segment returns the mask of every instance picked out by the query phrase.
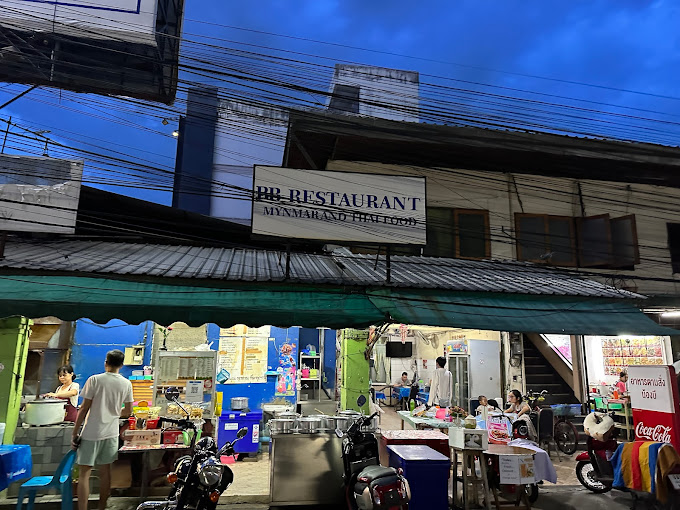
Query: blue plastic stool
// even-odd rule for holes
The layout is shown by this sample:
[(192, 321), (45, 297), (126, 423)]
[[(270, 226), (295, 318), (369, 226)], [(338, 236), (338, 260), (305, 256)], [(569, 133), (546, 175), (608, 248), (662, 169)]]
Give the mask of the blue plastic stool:
[(376, 391), (375, 396), (376, 401), (380, 401), (380, 400), (384, 401), (386, 400), (386, 396), (384, 392), (377, 392)]
[(73, 506), (72, 479), (72, 472), (75, 461), (76, 451), (69, 451), (61, 461), (54, 476), (42, 476), (34, 477), (21, 485), (17, 501), (17, 510), (22, 510), (24, 497), (28, 496), (28, 510), (33, 510), (35, 497), (38, 490), (59, 489), (61, 494), (61, 510), (72, 510)]

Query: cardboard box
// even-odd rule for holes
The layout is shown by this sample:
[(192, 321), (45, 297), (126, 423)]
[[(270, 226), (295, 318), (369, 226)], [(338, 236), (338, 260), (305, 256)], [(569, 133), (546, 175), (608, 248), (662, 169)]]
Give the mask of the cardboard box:
[(142, 446), (159, 445), (161, 441), (161, 430), (156, 429), (154, 430), (128, 430), (124, 436), (124, 446)]
[(488, 434), (487, 430), (481, 429), (471, 429), (459, 427), (449, 427), (449, 446), (456, 448), (463, 449), (484, 450), (488, 449)]

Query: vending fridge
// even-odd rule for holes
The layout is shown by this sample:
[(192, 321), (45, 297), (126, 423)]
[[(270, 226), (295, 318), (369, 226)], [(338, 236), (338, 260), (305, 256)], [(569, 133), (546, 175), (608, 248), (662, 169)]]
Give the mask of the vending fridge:
[(452, 375), (452, 405), (457, 405), (467, 409), (471, 400), (476, 400), (479, 395), (484, 395), (490, 398), (502, 397), (501, 392), (500, 342), (492, 340), (466, 340), (464, 344), (448, 353), (447, 366)]

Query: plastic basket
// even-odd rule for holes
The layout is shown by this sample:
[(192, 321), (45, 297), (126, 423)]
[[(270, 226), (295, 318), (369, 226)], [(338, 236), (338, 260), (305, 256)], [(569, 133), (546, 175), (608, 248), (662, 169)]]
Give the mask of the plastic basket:
[(559, 404), (555, 405), (552, 405), (553, 413), (556, 416), (576, 416), (580, 414), (581, 410), (581, 404)]

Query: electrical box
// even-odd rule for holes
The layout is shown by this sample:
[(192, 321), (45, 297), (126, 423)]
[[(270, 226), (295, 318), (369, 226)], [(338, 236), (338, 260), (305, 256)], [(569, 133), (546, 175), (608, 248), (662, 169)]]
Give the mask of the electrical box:
[(137, 345), (139, 346), (127, 347), (125, 349), (124, 365), (143, 365), (145, 346), (141, 345)]

